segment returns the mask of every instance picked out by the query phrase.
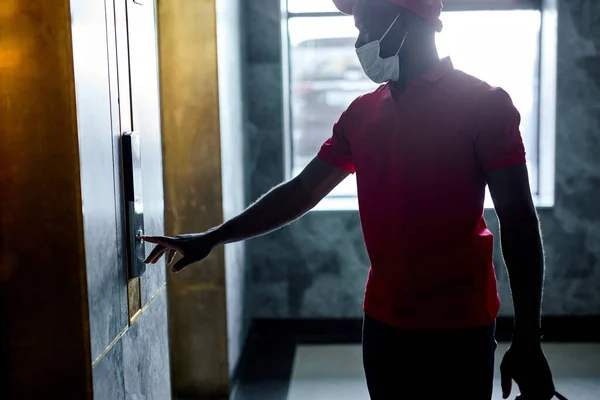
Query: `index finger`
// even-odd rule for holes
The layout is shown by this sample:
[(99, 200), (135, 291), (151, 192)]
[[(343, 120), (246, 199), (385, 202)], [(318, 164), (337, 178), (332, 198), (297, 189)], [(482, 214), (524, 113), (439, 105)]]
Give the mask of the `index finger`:
[(141, 239), (150, 243), (158, 244), (171, 249), (179, 249), (176, 238), (164, 236), (142, 236)]

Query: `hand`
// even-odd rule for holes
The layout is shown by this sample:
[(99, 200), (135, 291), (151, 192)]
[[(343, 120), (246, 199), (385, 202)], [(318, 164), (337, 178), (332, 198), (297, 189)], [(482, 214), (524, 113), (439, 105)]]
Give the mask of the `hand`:
[(157, 236), (145, 236), (141, 238), (148, 242), (157, 244), (145, 261), (145, 263), (149, 263), (156, 264), (164, 254), (167, 254), (167, 264), (171, 264), (177, 252), (183, 256), (172, 268), (173, 273), (179, 272), (191, 264), (205, 259), (216, 245), (208, 233), (200, 233), (202, 234), (180, 235), (175, 237)]
[(553, 398), (555, 394), (555, 389), (551, 372), (546, 358), (538, 341), (521, 342), (513, 338), (513, 342), (504, 357), (500, 367), (503, 398), (507, 399), (511, 393), (512, 385), (512, 379), (516, 382), (520, 390), (522, 399), (541, 400), (549, 400)]

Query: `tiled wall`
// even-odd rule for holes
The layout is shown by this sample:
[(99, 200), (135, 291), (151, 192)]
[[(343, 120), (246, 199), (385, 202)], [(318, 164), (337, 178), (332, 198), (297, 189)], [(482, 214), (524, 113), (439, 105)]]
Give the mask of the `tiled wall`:
[[(600, 62), (598, 57), (600, 42), (600, 2), (584, 0), (571, 1), (559, 0), (558, 81), (556, 160), (556, 205), (540, 211), (547, 258), (547, 275), (544, 312), (548, 315), (600, 315)], [(368, 259), (363, 243), (358, 215), (354, 212), (319, 212), (310, 213), (291, 226), (273, 234), (247, 242), (247, 250), (251, 265), (252, 283), (251, 308), (254, 317), (265, 318), (360, 317), (364, 285), (368, 269)], [(252, 201), (283, 179), (283, 158), (282, 101), (279, 0), (254, 0), (246, 2), (246, 59), (248, 66), (245, 78), (249, 111), (246, 133), (248, 200)], [(497, 239), (495, 255), (500, 292), (503, 302), (501, 314), (510, 316), (512, 309), (508, 281), (499, 252), (499, 243)], [(497, 234), (497, 222), (493, 212), (486, 212), (486, 218), (492, 230)]]

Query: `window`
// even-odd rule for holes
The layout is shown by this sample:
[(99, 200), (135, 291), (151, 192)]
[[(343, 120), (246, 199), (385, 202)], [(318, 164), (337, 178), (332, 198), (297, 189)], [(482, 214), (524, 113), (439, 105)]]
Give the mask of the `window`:
[[(521, 129), (527, 153), (532, 191), (539, 205), (549, 205), (552, 196), (542, 196), (542, 182), (554, 181), (540, 173), (541, 151), (549, 151), (541, 142), (540, 126), (541, 88), (540, 82), (542, 15), (540, 5), (533, 1), (503, 0), (446, 0), (443, 14), (444, 30), (436, 36), (440, 57), (451, 56), (455, 67), (486, 81), (492, 85), (504, 88), (511, 96), (522, 117)], [(287, 0), (287, 39), (289, 95), (290, 175), (296, 176), (315, 155), (324, 141), (331, 136), (333, 125), (340, 115), (355, 98), (378, 87), (363, 74), (353, 49), (357, 34), (352, 17), (339, 14), (330, 0)], [(326, 208), (356, 208), (356, 179), (352, 175), (328, 196)], [(488, 196), (485, 206), (492, 206)]]

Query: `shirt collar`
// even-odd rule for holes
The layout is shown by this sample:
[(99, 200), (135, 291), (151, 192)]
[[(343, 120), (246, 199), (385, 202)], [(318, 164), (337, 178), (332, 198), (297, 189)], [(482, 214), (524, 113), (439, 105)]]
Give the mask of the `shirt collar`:
[[(446, 57), (441, 59), (431, 68), (419, 77), (413, 79), (408, 83), (407, 88), (411, 86), (418, 86), (416, 87), (427, 85), (427, 84), (436, 82), (444, 77), (450, 72), (454, 70), (454, 67), (450, 57)], [(390, 80), (384, 87), (385, 88), (394, 89), (393, 85)]]
[(445, 76), (454, 69), (454, 67), (450, 57), (446, 57), (442, 59), (437, 64), (422, 75), (421, 79), (428, 81), (433, 82), (437, 81)]

